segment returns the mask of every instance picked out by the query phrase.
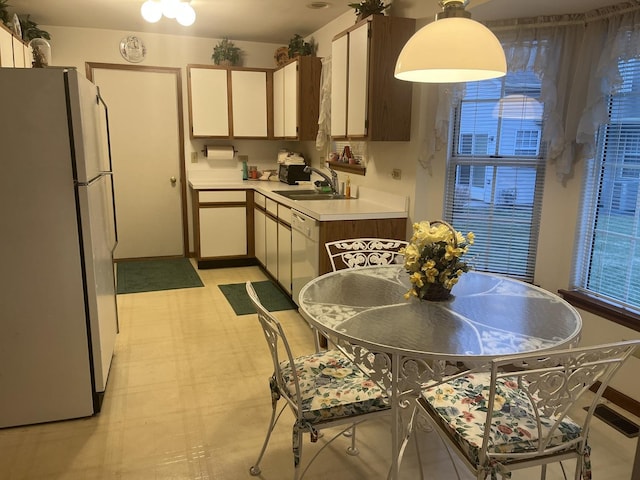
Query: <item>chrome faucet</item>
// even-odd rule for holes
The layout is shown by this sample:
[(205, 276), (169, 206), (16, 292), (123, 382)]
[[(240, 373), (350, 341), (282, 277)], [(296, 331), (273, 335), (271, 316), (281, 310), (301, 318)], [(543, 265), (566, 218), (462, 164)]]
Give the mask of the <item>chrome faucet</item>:
[(326, 180), (329, 184), (331, 188), (333, 194), (339, 194), (338, 187), (338, 174), (334, 170), (329, 167), (327, 167), (331, 173), (331, 177), (330, 177), (322, 171), (310, 166), (306, 166), (303, 171), (306, 173), (315, 172)]

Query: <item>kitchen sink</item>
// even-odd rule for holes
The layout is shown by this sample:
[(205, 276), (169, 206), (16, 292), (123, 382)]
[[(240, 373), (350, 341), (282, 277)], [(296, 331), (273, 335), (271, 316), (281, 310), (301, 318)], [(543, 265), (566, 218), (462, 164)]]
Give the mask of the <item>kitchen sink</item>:
[(321, 192), (314, 190), (286, 190), (284, 191), (274, 191), (272, 192), (283, 196), (292, 200), (330, 200), (343, 199), (346, 197), (342, 195), (329, 192)]

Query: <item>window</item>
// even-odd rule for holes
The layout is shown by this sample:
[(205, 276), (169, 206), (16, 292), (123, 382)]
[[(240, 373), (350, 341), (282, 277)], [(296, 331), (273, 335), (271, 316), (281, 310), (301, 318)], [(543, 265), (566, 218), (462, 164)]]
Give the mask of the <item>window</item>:
[(446, 178), (445, 218), (458, 230), (463, 232), (474, 231), (477, 241), (470, 251), (470, 261), (476, 270), (508, 275), (527, 281), (533, 280), (544, 176), (544, 149), (541, 143), (543, 123), (543, 110), (540, 100), (541, 82), (535, 73), (530, 71), (513, 73), (498, 79), (467, 83), (464, 97), (454, 109), (454, 132)]
[(640, 210), (639, 206), (640, 156), (640, 60), (636, 59), (619, 63), (622, 80), (621, 87), (608, 99), (608, 122), (599, 126), (597, 138), (597, 152), (594, 160), (587, 164), (580, 222), (578, 252), (574, 281), (578, 290), (616, 304), (628, 310), (640, 311)]

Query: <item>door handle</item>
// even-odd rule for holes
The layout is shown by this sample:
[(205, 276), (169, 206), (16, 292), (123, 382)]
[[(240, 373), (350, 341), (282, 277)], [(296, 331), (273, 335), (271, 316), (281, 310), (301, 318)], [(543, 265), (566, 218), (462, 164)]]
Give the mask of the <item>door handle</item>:
[(173, 186), (175, 186), (177, 182), (177, 180), (175, 176), (171, 176), (173, 177), (170, 177), (170, 181)]

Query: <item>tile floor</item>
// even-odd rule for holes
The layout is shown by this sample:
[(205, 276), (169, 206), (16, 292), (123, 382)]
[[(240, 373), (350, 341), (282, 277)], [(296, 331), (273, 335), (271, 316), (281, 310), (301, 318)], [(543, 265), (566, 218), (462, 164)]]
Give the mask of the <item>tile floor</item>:
[[(270, 414), (270, 398), (267, 383), (271, 370), (266, 346), (254, 314), (236, 317), (216, 284), (263, 280), (266, 276), (256, 267), (199, 271), (206, 287), (118, 296), (121, 331), (119, 335), (102, 412), (92, 418), (0, 430), (0, 480), (101, 479), (142, 480), (153, 479), (233, 480), (254, 478), (248, 472), (260, 449)], [(358, 432), (360, 455), (352, 458), (344, 453), (349, 440), (341, 438), (325, 451), (307, 474), (306, 479), (355, 480), (385, 478), (389, 463), (388, 420), (384, 418), (364, 425)], [(629, 439), (595, 419), (591, 435), (594, 480), (629, 480), (637, 439)], [(262, 466), (262, 480), (280, 480), (292, 478), (292, 460), (290, 446), (292, 417), (288, 412), (274, 433)], [(423, 464), (430, 479), (452, 479), (457, 477), (436, 433), (420, 432)], [(313, 345), (309, 330), (295, 311), (276, 312), (298, 353), (312, 352)], [(408, 447), (401, 478), (418, 479), (416, 450)], [(515, 480), (538, 478), (538, 471), (532, 469), (513, 474)], [(305, 458), (309, 458), (322, 442), (315, 444), (305, 443)], [(549, 479), (564, 478), (556, 466), (548, 475)]]

